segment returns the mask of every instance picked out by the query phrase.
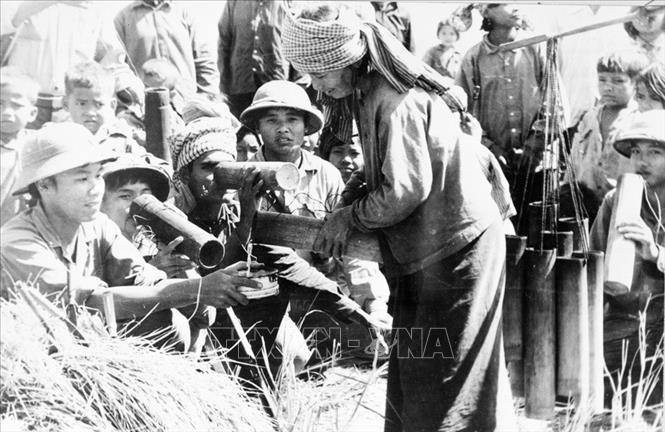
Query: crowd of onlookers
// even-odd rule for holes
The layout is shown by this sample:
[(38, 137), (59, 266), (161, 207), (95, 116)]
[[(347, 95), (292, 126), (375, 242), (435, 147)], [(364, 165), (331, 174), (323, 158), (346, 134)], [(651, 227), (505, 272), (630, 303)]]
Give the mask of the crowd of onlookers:
[[(282, 52), (281, 30), (288, 4), (280, 0), (226, 1), (219, 23), (217, 47), (202, 33), (184, 0), (137, 0), (128, 4), (114, 17), (100, 15), (89, 1), (27, 1), (19, 3), (10, 19), (15, 31), (2, 35), (2, 68), (0, 72), (0, 209), (3, 291), (15, 280), (34, 280), (46, 294), (58, 293), (74, 279), (80, 279), (74, 297), (94, 307), (100, 305), (102, 289), (114, 286), (119, 320), (148, 316), (134, 331), (147, 333), (156, 328), (174, 326), (179, 349), (200, 351), (212, 343), (205, 336), (209, 326), (219, 341), (234, 341), (232, 317), (224, 309), (241, 304), (235, 311), (245, 329), (260, 321), (252, 348), (292, 345), (297, 366), (306, 365), (312, 355), (288, 314), (291, 296), (300, 295), (341, 320), (354, 320), (378, 331), (390, 328), (389, 285), (378, 263), (349, 257), (335, 259), (304, 251), (250, 244), (243, 234), (240, 209), (256, 208), (323, 219), (338, 205), (353, 171), (363, 170), (363, 151), (356, 127), (346, 142), (325, 130), (316, 91), (310, 84), (310, 77), (293, 69)], [(642, 219), (624, 228), (624, 234), (639, 243), (638, 267), (631, 293), (608, 297), (608, 312), (623, 330), (614, 340), (625, 338), (636, 314), (651, 294), (650, 325), (662, 327), (662, 308), (665, 225), (665, 14), (651, 6), (631, 10), (637, 17), (613, 29), (625, 33), (625, 45), (603, 46), (602, 39), (562, 40), (558, 50), (566, 140), (560, 144), (571, 154), (560, 181), (563, 189), (581, 198), (592, 229), (591, 248), (605, 249), (617, 178), (625, 172), (637, 172), (646, 180)], [(505, 51), (499, 46), (542, 31), (531, 28), (517, 6), (487, 3), (461, 6), (432, 29), (439, 43), (426, 50), (422, 61), (459, 88), (456, 94), (482, 127), (478, 137), (491, 154), (484, 155), (504, 175), (517, 212), (514, 229), (522, 233), (525, 205), (542, 195), (543, 168), (542, 137), (533, 126), (548, 115), (543, 105), (545, 77), (551, 72), (543, 43)], [(182, 238), (164, 245), (128, 212), (133, 199), (146, 192), (178, 209), (190, 221), (219, 238), (226, 246), (224, 263), (216, 269), (204, 269), (177, 251)], [(247, 170), (241, 193), (214, 180), (217, 164), (232, 161), (289, 162), (297, 166), (301, 180), (294, 191), (264, 191), (255, 171)], [(144, 90), (165, 87), (169, 94), (169, 153), (156, 156), (146, 151)], [(415, 52), (412, 21), (404, 5), (396, 2), (348, 2), (360, 17), (383, 24), (410, 52)], [(249, 302), (235, 287), (255, 286), (259, 277), (279, 284), (279, 294)], [(461, 34), (473, 26), (485, 33), (466, 53), (455, 48)], [(579, 10), (591, 22), (601, 7), (592, 4)], [(242, 267), (249, 253), (260, 266)]]

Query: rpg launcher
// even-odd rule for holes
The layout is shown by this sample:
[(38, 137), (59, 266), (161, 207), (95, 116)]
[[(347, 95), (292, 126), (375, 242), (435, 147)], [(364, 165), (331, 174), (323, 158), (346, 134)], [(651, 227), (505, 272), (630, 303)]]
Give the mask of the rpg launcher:
[(220, 186), (226, 189), (239, 189), (242, 185), (242, 176), (245, 169), (260, 169), (259, 178), (264, 181), (264, 189), (271, 190), (280, 190), (290, 191), (297, 188), (299, 181), (299, 171), (295, 164), (284, 162), (221, 162), (216, 165), (214, 172), (215, 182)]
[(144, 194), (134, 199), (130, 208), (130, 214), (138, 225), (148, 226), (160, 241), (168, 243), (180, 236), (184, 237), (184, 241), (175, 248), (175, 252), (182, 253), (204, 268), (209, 269), (217, 267), (223, 259), (225, 252), (224, 245), (215, 237), (189, 221), (186, 216), (171, 205), (161, 202), (152, 195)]

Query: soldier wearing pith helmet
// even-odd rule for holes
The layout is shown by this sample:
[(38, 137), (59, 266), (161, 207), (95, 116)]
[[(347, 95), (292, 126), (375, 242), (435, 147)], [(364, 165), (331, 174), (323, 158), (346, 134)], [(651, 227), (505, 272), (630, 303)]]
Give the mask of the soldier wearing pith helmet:
[(0, 261), (2, 269), (2, 292), (4, 296), (16, 281), (30, 281), (43, 293), (55, 299), (65, 289), (69, 300), (101, 310), (103, 293), (108, 289), (114, 294), (117, 319), (134, 319), (143, 317), (150, 311), (184, 306), (201, 302), (226, 307), (246, 300), (237, 290), (238, 286), (261, 287), (255, 281), (218, 271), (199, 280), (165, 280), (165, 274), (146, 263), (136, 248), (121, 233), (118, 227), (99, 211), (104, 191), (103, 164), (115, 158), (96, 143), (92, 134), (81, 125), (68, 122), (46, 125), (26, 141), (15, 194), (30, 192), (36, 200), (36, 204), (11, 220), (1, 229)]

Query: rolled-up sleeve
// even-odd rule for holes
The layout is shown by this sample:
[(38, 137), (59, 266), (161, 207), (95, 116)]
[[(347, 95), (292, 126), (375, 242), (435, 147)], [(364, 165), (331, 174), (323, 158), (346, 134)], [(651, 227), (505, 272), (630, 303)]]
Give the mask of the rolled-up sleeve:
[(353, 203), (353, 216), (354, 224), (360, 231), (365, 231), (393, 226), (408, 217), (430, 194), (433, 176), (428, 146), (427, 127), (426, 123), (429, 116), (427, 105), (420, 97), (407, 93), (400, 98), (384, 105), (378, 112), (377, 146), (382, 162), (381, 168), (382, 176), (381, 185)]

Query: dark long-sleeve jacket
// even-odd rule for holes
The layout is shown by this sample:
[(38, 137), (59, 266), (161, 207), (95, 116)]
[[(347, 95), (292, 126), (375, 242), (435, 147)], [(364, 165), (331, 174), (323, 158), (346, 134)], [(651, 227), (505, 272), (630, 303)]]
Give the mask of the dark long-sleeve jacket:
[(218, 67), (220, 74), (220, 90), (226, 94), (234, 94), (252, 93), (263, 83), (273, 80), (289, 79), (289, 64), (282, 55), (281, 30), (285, 12), (282, 1), (267, 0), (247, 1), (228, 0), (219, 22)]
[[(477, 237), (491, 224), (501, 218), (490, 192), (491, 188), (478, 163), (478, 157), (474, 148), (462, 144), (458, 120), (438, 95), (416, 88), (400, 94), (377, 71), (361, 77), (355, 93), (355, 105), (365, 165), (363, 174), (367, 187), (367, 194), (354, 201), (352, 213), (355, 227), (361, 231), (380, 230), (384, 235), (391, 254), (400, 266), (401, 273), (410, 274), (457, 252)], [(362, 182), (351, 177), (343, 194), (344, 199), (353, 192), (347, 190)]]

